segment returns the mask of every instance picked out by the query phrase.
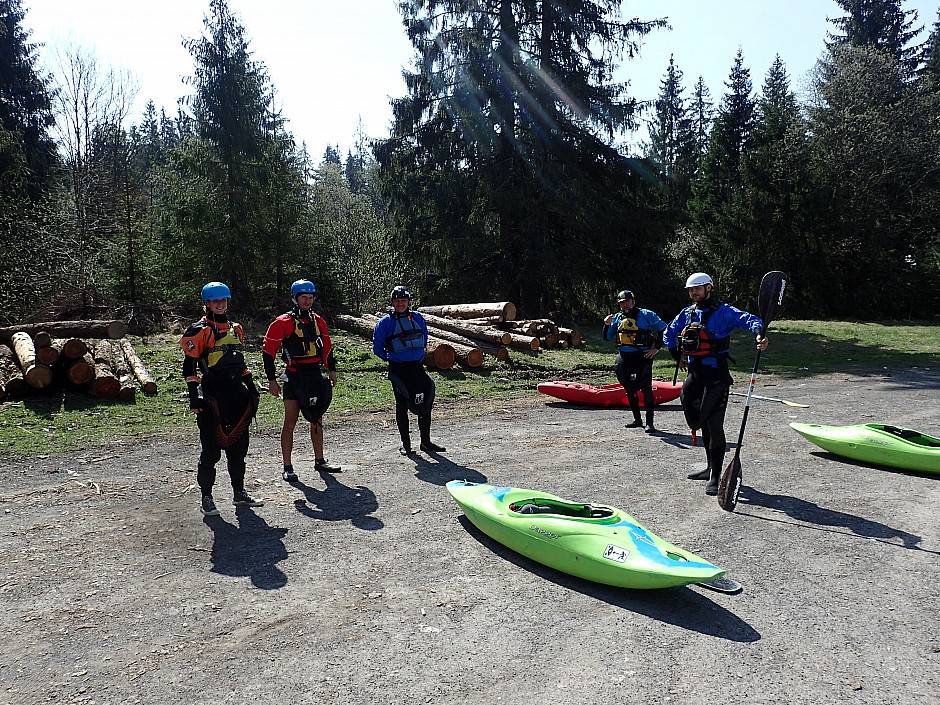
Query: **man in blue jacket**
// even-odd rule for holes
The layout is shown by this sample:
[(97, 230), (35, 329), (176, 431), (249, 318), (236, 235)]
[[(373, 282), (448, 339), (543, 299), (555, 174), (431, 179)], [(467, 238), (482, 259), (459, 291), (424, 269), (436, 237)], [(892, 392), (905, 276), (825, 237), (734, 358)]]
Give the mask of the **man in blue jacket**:
[(404, 286), (396, 286), (391, 293), (392, 311), (377, 322), (373, 332), (373, 350), (377, 356), (389, 363), (388, 378), (392, 385), (396, 403), (396, 420), (402, 443), (399, 453), (406, 456), (414, 454), (410, 440), (409, 411), (417, 415), (420, 437), (420, 450), (429, 453), (445, 453), (445, 448), (432, 442), (430, 437), (431, 411), (435, 395), (435, 384), (424, 368), (423, 363), (428, 337), (427, 324), (419, 312), (410, 310), (411, 292)]
[(668, 325), (664, 334), (664, 344), (681, 367), (689, 372), (682, 388), (681, 400), (688, 426), (694, 430), (701, 429), (707, 462), (706, 469), (688, 475), (689, 479), (707, 479), (706, 494), (717, 495), (720, 476), (726, 451), (726, 439), (723, 426), (729, 391), (733, 380), (728, 369), (728, 359), (731, 332), (735, 329), (745, 329), (753, 332), (758, 349), (765, 350), (768, 345), (760, 318), (714, 298), (714, 283), (708, 274), (699, 272), (691, 275), (686, 282), (686, 287), (693, 304), (685, 308)]
[(654, 401), (652, 385), (652, 372), (653, 360), (663, 345), (662, 332), (667, 326), (654, 311), (637, 307), (631, 290), (621, 290), (617, 296), (620, 310), (604, 319), (603, 337), (616, 342), (619, 354), (616, 361), (615, 371), (619, 382), (623, 385), (635, 420), (625, 427), (638, 428), (643, 426), (639, 409), (638, 391), (642, 391), (646, 417), (645, 431), (650, 434), (656, 431), (654, 424)]

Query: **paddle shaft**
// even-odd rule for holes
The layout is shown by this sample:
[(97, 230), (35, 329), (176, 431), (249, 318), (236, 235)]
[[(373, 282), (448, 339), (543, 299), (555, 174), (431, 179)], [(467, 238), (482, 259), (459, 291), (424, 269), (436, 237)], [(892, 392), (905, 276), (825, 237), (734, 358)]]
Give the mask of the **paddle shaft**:
[[(795, 402), (784, 399), (770, 397), (753, 394), (752, 393), (751, 398), (781, 403), (792, 407), (803, 408), (809, 408), (810, 405)], [(740, 396), (747, 396), (747, 393), (741, 392), (730, 392), (731, 395)]]

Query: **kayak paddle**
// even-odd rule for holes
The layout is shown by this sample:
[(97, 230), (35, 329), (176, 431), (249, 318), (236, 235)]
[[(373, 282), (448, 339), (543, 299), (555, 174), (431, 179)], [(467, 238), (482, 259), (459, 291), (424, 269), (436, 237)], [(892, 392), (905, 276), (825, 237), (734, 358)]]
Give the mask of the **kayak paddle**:
[[(748, 388), (736, 449), (732, 460), (723, 471), (719, 482), (718, 497), (719, 506), (726, 511), (733, 511), (736, 505), (742, 482), (742, 470), (740, 460), (740, 453), (751, 401), (757, 377), (757, 373), (762, 351), (758, 348)], [(772, 321), (782, 306), (788, 276), (779, 270), (766, 273), (761, 281), (759, 293), (759, 313), (763, 326), (761, 337), (765, 335)]]
[[(791, 401), (784, 399), (762, 396), (753, 394), (750, 395), (752, 399), (757, 399), (781, 403), (788, 406), (799, 408), (809, 408), (810, 405)], [(730, 392), (731, 395), (740, 396), (748, 396), (746, 393), (738, 392)]]

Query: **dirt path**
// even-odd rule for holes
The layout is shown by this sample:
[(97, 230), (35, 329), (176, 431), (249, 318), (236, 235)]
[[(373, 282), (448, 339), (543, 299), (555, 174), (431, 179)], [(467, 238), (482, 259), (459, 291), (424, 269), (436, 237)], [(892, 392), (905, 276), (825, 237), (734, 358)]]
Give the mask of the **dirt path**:
[[(252, 439), (248, 488), (268, 501), (262, 509), (233, 511), (222, 472), (216, 495), (223, 516), (205, 521), (198, 512), (192, 470), (196, 435), (4, 464), (0, 471), (3, 631), (0, 659), (0, 702), (17, 704), (368, 703), (780, 703), (927, 704), (940, 702), (940, 521), (940, 479), (838, 462), (787, 429), (790, 420), (836, 423), (887, 421), (939, 435), (940, 372), (915, 370), (762, 384), (759, 393), (812, 404), (808, 410), (755, 401), (742, 451), (745, 485), (736, 513), (725, 513), (685, 473), (704, 459), (702, 450), (691, 448), (678, 405), (660, 408), (656, 437), (623, 427), (625, 411), (577, 408), (539, 396), (486, 409), (439, 409), (434, 435), (449, 448), (445, 456), (401, 459), (390, 412), (331, 424), (327, 428), (328, 456), (347, 467), (339, 476), (319, 476), (298, 433), (300, 486), (281, 483), (275, 433)], [(503, 549), (468, 525), (442, 485), (455, 478), (534, 488), (625, 508), (655, 533), (720, 565), (746, 588), (737, 596), (693, 587), (643, 592), (608, 588), (559, 574)], [(734, 396), (726, 429), (735, 441), (744, 403)]]

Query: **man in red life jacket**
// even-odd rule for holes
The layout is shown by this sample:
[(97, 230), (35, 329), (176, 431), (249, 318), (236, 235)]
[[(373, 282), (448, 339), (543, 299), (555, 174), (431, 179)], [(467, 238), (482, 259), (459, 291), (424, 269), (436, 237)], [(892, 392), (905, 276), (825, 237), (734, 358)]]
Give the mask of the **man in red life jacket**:
[[(315, 469), (319, 472), (341, 472), (341, 467), (331, 464), (325, 459), (322, 417), (332, 401), (332, 389), (336, 384), (336, 363), (326, 323), (321, 316), (312, 311), (318, 289), (312, 281), (301, 279), (291, 285), (291, 295), (294, 305), (291, 310), (277, 317), (270, 325), (265, 335), (262, 347), (262, 358), (271, 396), (282, 396), (285, 411), (280, 440), (283, 459), (283, 479), (294, 483), (298, 478), (292, 464), (293, 433), (301, 412), (310, 425), (310, 434), (315, 456)], [(280, 348), (285, 369), (280, 379), (284, 384), (279, 383), (274, 359)], [(329, 374), (325, 378), (321, 370), (325, 364)]]

